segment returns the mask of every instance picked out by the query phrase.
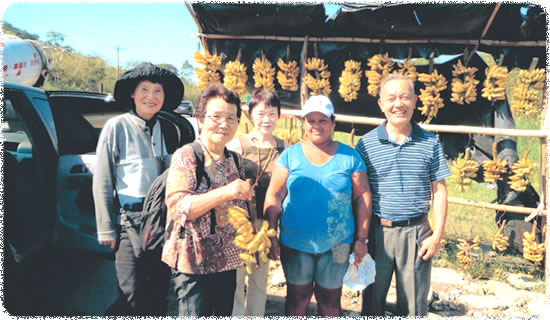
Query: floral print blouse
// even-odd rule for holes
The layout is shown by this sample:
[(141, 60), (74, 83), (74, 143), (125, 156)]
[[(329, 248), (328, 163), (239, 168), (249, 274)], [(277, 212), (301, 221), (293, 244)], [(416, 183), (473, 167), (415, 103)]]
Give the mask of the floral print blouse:
[[(233, 205), (246, 209), (246, 202), (239, 200), (226, 201), (215, 208), (216, 221), (214, 234), (211, 234), (211, 216), (210, 211), (193, 220), (187, 220), (187, 215), (192, 205), (193, 197), (228, 184), (244, 175), (244, 168), (240, 166), (240, 174), (232, 156), (227, 157), (223, 160), (216, 161), (211, 158), (207, 150), (202, 146), (205, 159), (205, 170), (211, 182), (211, 189), (207, 188), (207, 180), (203, 177), (197, 190), (196, 161), (192, 146), (187, 145), (178, 149), (173, 155), (167, 179), (166, 193), (167, 217), (167, 227), (173, 220), (173, 226), (163, 248), (162, 261), (181, 272), (191, 274), (208, 274), (238, 269), (242, 262), (239, 256), (240, 250), (232, 243), (237, 232), (229, 222), (227, 208)], [(239, 163), (243, 162), (239, 154)]]

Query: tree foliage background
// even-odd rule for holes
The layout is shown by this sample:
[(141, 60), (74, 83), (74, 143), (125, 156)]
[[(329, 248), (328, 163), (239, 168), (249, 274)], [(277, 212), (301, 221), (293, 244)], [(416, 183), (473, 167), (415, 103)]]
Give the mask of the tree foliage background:
[[(52, 70), (43, 88), (45, 90), (68, 90), (113, 93), (115, 84), (117, 77), (117, 68), (109, 65), (101, 56), (85, 55), (74, 50), (72, 47), (64, 45), (64, 35), (53, 31), (49, 31), (46, 36), (46, 40), (42, 41), (39, 36), (17, 28), (4, 21), (2, 26), (4, 34), (11, 34), (19, 37), (23, 39), (28, 39), (38, 41), (49, 60), (50, 66)], [(179, 68), (170, 64), (157, 64), (157, 66), (171, 71), (177, 74), (184, 84), (185, 88), (184, 100), (191, 101), (195, 103), (200, 93), (200, 89), (193, 79), (194, 72), (193, 67), (190, 62), (186, 60)], [(146, 61), (133, 61), (122, 67), (118, 71), (119, 76), (139, 63)]]

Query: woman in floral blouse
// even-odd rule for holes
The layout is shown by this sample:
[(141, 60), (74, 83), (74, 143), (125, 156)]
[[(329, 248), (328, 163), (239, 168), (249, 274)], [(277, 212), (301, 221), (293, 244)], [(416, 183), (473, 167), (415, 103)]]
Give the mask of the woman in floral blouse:
[[(197, 161), (192, 146), (188, 145), (182, 147), (174, 153), (167, 179), (166, 202), (168, 210), (167, 225), (172, 227), (163, 249), (162, 260), (172, 268), (180, 316), (231, 316), (236, 282), (236, 269), (243, 263), (239, 257), (240, 250), (233, 243), (236, 231), (228, 220), (228, 207), (235, 205), (246, 209), (246, 200), (251, 200), (253, 192), (249, 183), (239, 178), (244, 175), (244, 170), (226, 150), (225, 145), (233, 138), (238, 126), (241, 113), (240, 100), (237, 94), (218, 84), (213, 84), (203, 90), (196, 106), (196, 117), (198, 121), (200, 134), (197, 140), (204, 154), (204, 169), (210, 181), (210, 186), (205, 176), (198, 182), (196, 176)], [(238, 155), (239, 164), (243, 159)]]

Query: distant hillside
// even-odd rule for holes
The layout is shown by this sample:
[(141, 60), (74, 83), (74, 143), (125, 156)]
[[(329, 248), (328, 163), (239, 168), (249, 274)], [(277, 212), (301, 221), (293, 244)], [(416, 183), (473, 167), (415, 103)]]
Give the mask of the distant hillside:
[(12, 26), (9, 22), (4, 21), (2, 27), (2, 33), (7, 34), (18, 36), (20, 38), (25, 39), (36, 40), (40, 40), (38, 35), (29, 33), (25, 31)]

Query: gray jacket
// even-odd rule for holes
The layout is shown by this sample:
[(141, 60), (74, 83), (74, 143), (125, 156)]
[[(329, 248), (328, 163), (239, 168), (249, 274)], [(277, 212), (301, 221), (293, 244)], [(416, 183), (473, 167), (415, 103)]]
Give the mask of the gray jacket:
[(161, 132), (160, 124), (158, 119), (153, 127), (152, 135), (145, 121), (134, 114), (130, 112), (112, 118), (107, 121), (100, 135), (96, 151), (96, 164), (93, 177), (93, 190), (98, 236), (99, 241), (117, 240), (116, 224), (120, 225), (120, 209), (127, 205), (131, 206), (142, 203), (148, 189), (154, 180), (169, 164), (170, 159)]

